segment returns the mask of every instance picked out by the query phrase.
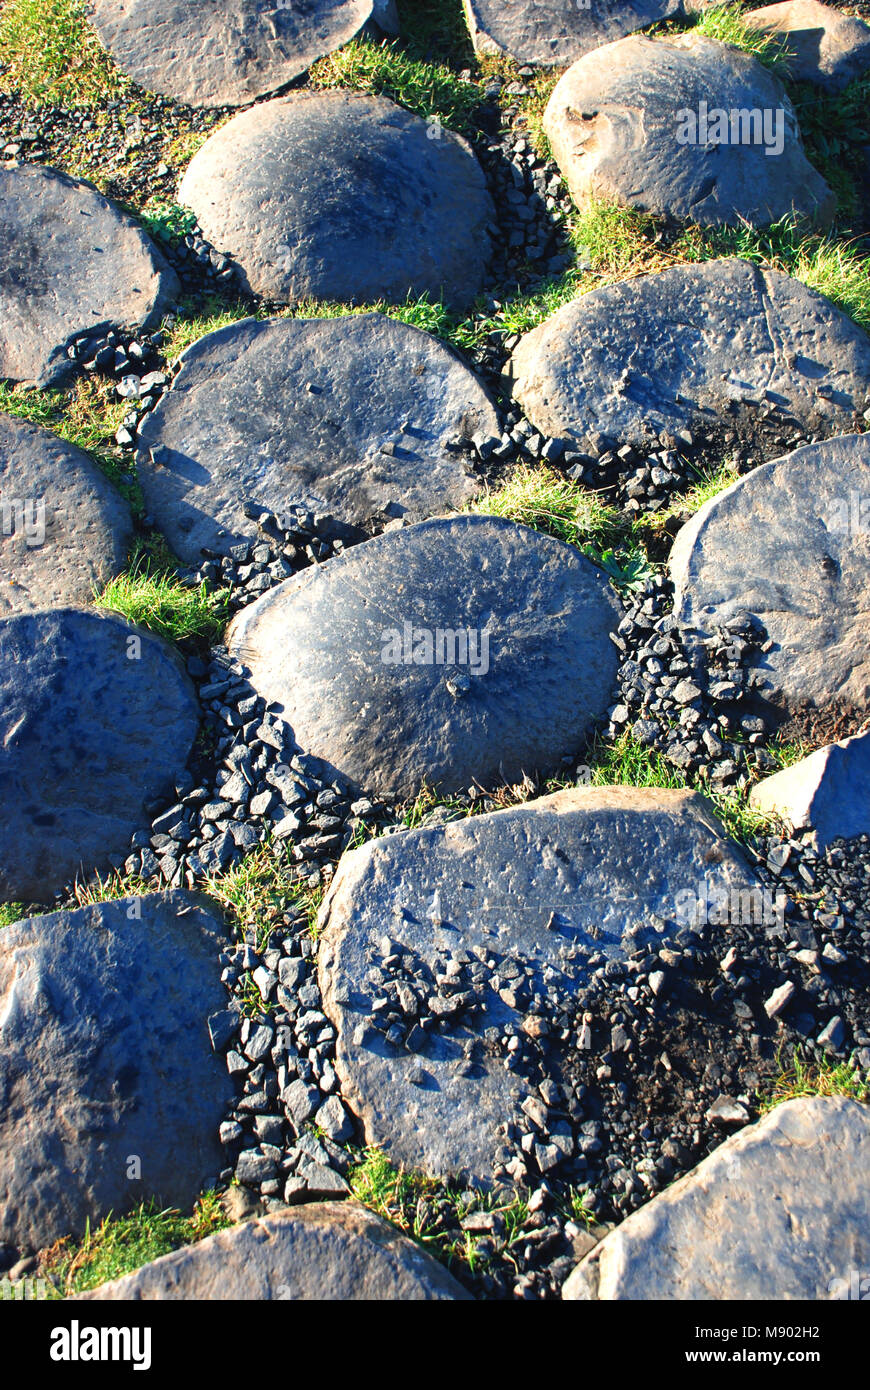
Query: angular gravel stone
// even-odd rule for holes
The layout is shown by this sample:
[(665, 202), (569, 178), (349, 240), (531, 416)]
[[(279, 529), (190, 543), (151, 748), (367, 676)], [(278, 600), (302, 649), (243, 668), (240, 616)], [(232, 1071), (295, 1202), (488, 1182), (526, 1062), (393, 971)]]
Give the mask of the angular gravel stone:
[(811, 830), (812, 843), (816, 849), (824, 849), (835, 839), (870, 834), (870, 729), (860, 734), (819, 749), (793, 765), (757, 783), (750, 793), (750, 804), (764, 812), (775, 812), (784, 818), (795, 831)]
[(654, 23), (705, 8), (708, 0), (634, 0), (631, 4), (603, 5), (599, 3), (581, 3), (577, 0), (464, 0), (464, 7), (475, 50), (484, 54), (506, 54), (522, 64), (558, 66), (570, 63), (589, 51)]
[[(486, 390), (462, 362), (429, 334), (377, 314), (328, 320), (246, 320), (204, 337), (185, 352), (173, 386), (148, 417), (140, 433), (139, 473), (148, 507), (178, 555), (198, 564), (202, 546), (226, 552), (252, 529), (242, 509), (247, 498), (280, 514), (295, 503), (354, 527), (390, 504), (414, 520), (464, 505), (481, 487), (449, 445), (480, 430), (497, 435), (498, 418)], [(394, 445), (390, 456), (381, 451), (388, 441)]]
[(0, 167), (0, 244), (5, 248), (0, 273), (0, 378), (42, 387), (59, 384), (75, 367), (67, 352), (76, 339), (120, 328), (133, 332), (156, 327), (180, 289), (177, 277), (140, 227), (86, 182), (34, 164), (16, 167)]
[(479, 292), (490, 251), (488, 227), (495, 215), (482, 169), (464, 139), (399, 107), (385, 98), (332, 91), (304, 93), (254, 106), (214, 133), (192, 160), (180, 185), (179, 200), (194, 210), (209, 242), (236, 259), (245, 288), (283, 303), (307, 298), (362, 303), (383, 299), (395, 304), (425, 293), (461, 308)]
[(133, 528), (129, 508), (88, 455), (46, 430), (16, 418), (0, 415), (0, 615), (89, 602), (95, 590), (123, 569)]
[(526, 1008), (497, 982), (482, 985), (483, 1014), (468, 1023), (456, 1020), (445, 1031), (429, 1032), (422, 1048), (395, 1047), (369, 1025), (377, 987), (367, 981), (372, 958), (380, 953), (385, 928), (414, 975), (437, 976), (439, 959), (492, 959), (495, 974), (501, 961), (528, 974), (527, 993), (549, 997), (554, 979), (562, 992), (573, 996), (589, 977), (588, 955), (620, 962), (638, 948), (654, 943), (664, 923), (692, 921), (690, 903), (756, 884), (753, 875), (701, 798), (691, 792), (579, 787), (507, 810), (376, 840), (344, 855), (320, 915), (321, 939), (318, 966), (324, 1008), (337, 1030), (335, 1067), (345, 1100), (360, 1119), (366, 1143), (382, 1146), (394, 1162), (440, 1176), (455, 1174), (484, 1185), (490, 1179), (503, 1123), (523, 1123), (530, 1086), (504, 1066), (496, 1048), (482, 1047), (471, 1068), (462, 1065), (475, 1038), (521, 1024)]
[(691, 646), (737, 615), (753, 614), (764, 627), (772, 644), (756, 673), (760, 695), (789, 710), (805, 703), (823, 707), (838, 699), (864, 709), (870, 700), (870, 646), (866, 616), (870, 608), (870, 530), (866, 516), (870, 494), (870, 435), (842, 437), (806, 446), (756, 469), (706, 503), (678, 533), (668, 564), (675, 586), (674, 613)]
[(79, 1296), (79, 1300), (206, 1300), (373, 1301), (466, 1300), (469, 1296), (445, 1269), (421, 1248), (373, 1213), (349, 1201), (302, 1205), (291, 1212), (250, 1220), (162, 1257), (124, 1277)]
[(622, 611), (601, 573), (573, 548), (498, 517), (465, 516), (432, 520), (372, 540), (321, 567), (312, 567), (270, 591), (235, 617), (227, 637), (230, 651), (248, 665), (256, 692), (278, 706), (298, 745), (368, 792), (413, 796), (425, 781), (448, 792), (488, 783), (520, 780), (525, 772), (556, 770), (567, 750), (579, 748), (592, 720), (606, 709), (616, 669), (616, 649), (608, 638)]
[(870, 25), (858, 18), (845, 15), (837, 9), (814, 0), (785, 0), (743, 14), (742, 21), (748, 28), (761, 30), (776, 38), (789, 60), (789, 74), (793, 81), (809, 82), (831, 91), (840, 91), (870, 68)]
[(631, 1216), (601, 1241), (577, 1267), (563, 1287), (563, 1298), (573, 1300), (809, 1300), (848, 1299), (853, 1273), (870, 1267), (870, 1113), (865, 1106), (842, 1097), (811, 1097), (780, 1104), (762, 1120), (726, 1141), (695, 1169)]
[(223, 926), (197, 897), (177, 892), (100, 903), (83, 909), (24, 919), (0, 931), (0, 1239), (20, 1249), (40, 1249), (65, 1234), (81, 1235), (89, 1218), (92, 1228), (111, 1210), (118, 1215), (151, 1196), (162, 1205), (189, 1207), (204, 1186), (214, 1183), (224, 1162), (217, 1132), (234, 1095), (223, 1061), (212, 1052), (205, 1018), (225, 1003), (218, 955), (227, 938)]
[(105, 869), (109, 854), (127, 851), (133, 832), (150, 822), (144, 804), (165, 793), (185, 764), (197, 730), (198, 710), (195, 694), (177, 653), (160, 639), (118, 617), (68, 608), (0, 619), (0, 796), (13, 813), (0, 818), (0, 900), (43, 902), (82, 870)]
[(141, 86), (195, 106), (240, 106), (276, 91), (306, 71), (316, 60), (355, 38), (373, 16), (388, 15), (382, 0), (223, 0), (119, 0), (90, 0), (91, 20), (99, 36), (123, 72)]
[(773, 406), (793, 417), (807, 433), (841, 433), (851, 429), (870, 398), (870, 337), (820, 295), (788, 276), (728, 257), (698, 266), (680, 266), (590, 292), (565, 306), (521, 340), (509, 365), (515, 394), (533, 424), (544, 433), (583, 442), (597, 431), (639, 447), (654, 447), (659, 433), (718, 426), (725, 415), (736, 430), (757, 424), (759, 406)]
[(692, 33), (662, 38), (630, 37), (582, 57), (559, 79), (542, 121), (556, 161), (579, 207), (592, 198), (612, 199), (631, 208), (708, 225), (767, 224), (794, 212), (828, 223), (835, 210), (835, 195), (804, 155), (796, 114), (781, 82), (756, 59), (731, 46)]

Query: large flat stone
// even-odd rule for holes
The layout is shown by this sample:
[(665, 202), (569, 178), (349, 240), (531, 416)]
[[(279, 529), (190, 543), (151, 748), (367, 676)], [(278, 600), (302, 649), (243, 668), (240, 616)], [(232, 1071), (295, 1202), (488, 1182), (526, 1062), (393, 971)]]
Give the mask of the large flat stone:
[(199, 1243), (167, 1254), (133, 1273), (81, 1296), (81, 1300), (192, 1300), (377, 1301), (463, 1300), (469, 1297), (442, 1265), (392, 1226), (363, 1207), (350, 1203), (311, 1203), (288, 1212), (250, 1221), (216, 1234)]
[(870, 834), (870, 730), (819, 749), (790, 767), (762, 780), (751, 790), (750, 803), (761, 811), (780, 814), (795, 831), (810, 831), (814, 846), (823, 849), (835, 839)]
[(475, 50), (483, 54), (505, 54), (522, 64), (561, 66), (571, 63), (589, 51), (652, 24), (705, 8), (710, 0), (634, 0), (628, 4), (580, 3), (576, 0), (464, 0), (464, 7)]
[(102, 0), (89, 0), (91, 22), (122, 71), (144, 88), (200, 107), (241, 106), (277, 91), (305, 72), (315, 61), (356, 37), (373, 17), (386, 27), (395, 21), (385, 0), (258, 0)]
[[(804, 155), (797, 118), (782, 83), (756, 59), (732, 47), (693, 33), (654, 39), (634, 35), (581, 57), (558, 82), (546, 109), (543, 124), (559, 166), (578, 207), (595, 198), (611, 199), (627, 207), (706, 225), (768, 224), (795, 212), (827, 224), (835, 213), (835, 195)], [(728, 113), (722, 131), (702, 118), (716, 111)], [(758, 131), (751, 128), (750, 113), (758, 112)], [(763, 112), (768, 112), (769, 138), (765, 137)], [(737, 112), (732, 135), (730, 112)]]
[(308, 92), (264, 103), (237, 116), (210, 137), (191, 162), (180, 186), (179, 200), (194, 210), (210, 242), (235, 258), (245, 288), (283, 303), (310, 298), (354, 303), (399, 302), (425, 294), (458, 307), (467, 305), (481, 288), (490, 249), (488, 226), (495, 216), (483, 173), (469, 145), (459, 135), (430, 124), (384, 98), (331, 91)]
[(531, 421), (546, 434), (582, 442), (597, 431), (640, 448), (654, 447), (659, 433), (716, 428), (725, 416), (736, 431), (757, 426), (759, 407), (773, 407), (796, 420), (806, 433), (829, 434), (853, 430), (870, 400), (870, 338), (828, 300), (789, 276), (732, 258), (678, 267), (597, 289), (569, 303), (522, 339), (510, 363), (514, 392)]
[(854, 1278), (865, 1278), (870, 1259), (870, 1110), (860, 1103), (840, 1097), (813, 1097), (783, 1103), (762, 1120), (726, 1141), (689, 1174), (625, 1220), (588, 1254), (565, 1283), (562, 1297), (573, 1300), (822, 1300), (855, 1297)]
[(339, 559), (303, 572), (268, 592), (234, 618), (228, 633), (229, 649), (250, 667), (254, 688), (281, 711), (299, 746), (368, 792), (412, 797), (425, 781), (447, 792), (468, 787), (474, 778), (485, 785), (521, 779), (523, 772), (552, 771), (581, 745), (593, 719), (605, 712), (616, 670), (615, 649), (608, 636), (622, 612), (600, 571), (577, 550), (507, 521), (477, 515), (426, 521), (355, 547)]
[(38, 426), (0, 414), (0, 615), (88, 602), (97, 588), (119, 573), (125, 564), (132, 528), (130, 509), (87, 454)]
[(845, 701), (860, 709), (870, 702), (870, 528), (866, 516), (870, 486), (870, 435), (843, 437), (804, 447), (754, 470), (704, 505), (678, 533), (668, 564), (675, 586), (674, 613), (692, 645), (739, 612), (753, 614), (764, 626), (773, 645), (759, 667), (760, 695), (787, 709)]
[(870, 26), (864, 21), (815, 0), (784, 0), (746, 13), (742, 19), (749, 29), (759, 29), (774, 37), (788, 59), (789, 76), (792, 80), (812, 83), (831, 91), (840, 91), (870, 68)]
[(0, 619), (0, 798), (10, 812), (0, 819), (0, 900), (46, 901), (82, 870), (105, 869), (110, 855), (128, 850), (131, 833), (151, 823), (144, 804), (165, 792), (185, 764), (198, 726), (198, 701), (179, 657), (164, 641), (118, 617), (67, 608)]
[(457, 357), (430, 335), (378, 314), (319, 320), (246, 320), (203, 338), (184, 353), (178, 375), (140, 432), (139, 473), (148, 507), (178, 555), (198, 564), (202, 546), (225, 551), (251, 531), (242, 506), (248, 500), (279, 512), (299, 502), (355, 528), (392, 501), (413, 520), (463, 506), (481, 487), (449, 445), (482, 431), (488, 435), (499, 433), (497, 414), (485, 389)]
[[(489, 1036), (522, 1024), (536, 994), (548, 999), (552, 1017), (561, 1014), (590, 976), (589, 960), (623, 960), (637, 949), (657, 941), (667, 922), (688, 924), (682, 893), (694, 898), (705, 881), (710, 896), (755, 884), (755, 878), (701, 798), (689, 792), (610, 787), (572, 789), (504, 811), (373, 841), (344, 855), (320, 914), (321, 940), (318, 969), (325, 1011), (337, 1029), (336, 1066), (345, 1099), (360, 1118), (366, 1142), (382, 1146), (393, 1162), (440, 1176), (456, 1174), (486, 1185), (507, 1123), (530, 1127), (521, 1108), (531, 1085), (505, 1066), (505, 1055)], [(447, 1015), (422, 1043), (413, 1039), (414, 1016), (384, 984), (384, 977), (424, 976), (426, 983), (417, 995), (436, 994), (449, 963), (465, 962), (464, 972), (479, 961), (493, 962), (499, 979), (482, 982), (482, 1014), (471, 1022)], [(401, 1038), (396, 1046), (383, 1034), (396, 1007), (402, 1008)], [(551, 1048), (547, 1069), (558, 1075), (559, 1053)], [(388, 1009), (372, 1010), (376, 998), (387, 994), (392, 1001)], [(465, 991), (474, 987), (466, 972), (452, 983)]]
[(93, 1227), (111, 1211), (117, 1215), (147, 1199), (188, 1208), (203, 1188), (215, 1182), (224, 1162), (217, 1132), (234, 1093), (222, 1059), (212, 1054), (206, 1016), (227, 1005), (218, 956), (227, 938), (221, 923), (196, 897), (178, 892), (124, 899), (22, 920), (0, 931), (0, 1240), (20, 1250), (40, 1249), (64, 1235), (82, 1235), (88, 1219)]
[(178, 279), (140, 227), (86, 182), (34, 164), (0, 168), (0, 244), (5, 248), (0, 273), (0, 378), (43, 387), (60, 383), (73, 367), (67, 351), (75, 339), (92, 334), (99, 336), (114, 327), (133, 332), (155, 328), (179, 292)]

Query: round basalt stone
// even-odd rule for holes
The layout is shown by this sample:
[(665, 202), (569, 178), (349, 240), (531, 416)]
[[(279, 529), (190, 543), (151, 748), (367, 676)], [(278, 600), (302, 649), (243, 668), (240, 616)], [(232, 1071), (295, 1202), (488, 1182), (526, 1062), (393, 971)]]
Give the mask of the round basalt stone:
[(318, 970), (325, 1012), (336, 1028), (336, 1067), (345, 1099), (359, 1117), (366, 1143), (381, 1147), (395, 1165), (486, 1185), (492, 1180), (507, 1131), (538, 1132), (529, 1157), (528, 1186), (538, 1183), (536, 1153), (555, 1141), (570, 1170), (574, 1149), (568, 1126), (542, 1106), (535, 1082), (507, 1066), (506, 1037), (546, 1039), (548, 1075), (560, 1085), (568, 1078), (573, 1043), (558, 1040), (593, 970), (605, 962), (615, 970), (637, 951), (656, 947), (667, 924), (689, 926), (712, 903), (758, 887), (757, 880), (702, 798), (686, 791), (608, 787), (574, 788), (515, 808), (371, 841), (343, 856), (321, 913)]
[(760, 657), (758, 695), (788, 709), (845, 702), (863, 710), (870, 702), (870, 459), (870, 435), (840, 437), (804, 447), (754, 470), (704, 505), (677, 535), (668, 564), (675, 585), (674, 614), (693, 646), (737, 616), (752, 615), (765, 629), (772, 646)]
[(450, 1273), (422, 1248), (372, 1212), (352, 1202), (309, 1203), (297, 1209), (250, 1220), (150, 1262), (134, 1272), (81, 1296), (83, 1300), (181, 1300), (380, 1301), (465, 1300), (469, 1297)]
[(96, 589), (120, 572), (125, 564), (132, 526), (129, 508), (87, 454), (40, 427), (0, 414), (0, 615), (88, 602)]
[(199, 705), (177, 653), (161, 640), (117, 617), (67, 608), (0, 619), (0, 798), (9, 811), (0, 822), (0, 899), (45, 902), (79, 872), (105, 868), (110, 855), (126, 851), (133, 832), (151, 823), (144, 805), (171, 790), (173, 779), (184, 767), (197, 730)]
[(476, 51), (486, 54), (506, 54), (519, 63), (552, 66), (569, 64), (591, 50), (652, 24), (706, 8), (709, 0), (636, 0), (630, 4), (580, 0), (464, 0), (465, 13)]
[(622, 611), (601, 572), (574, 548), (505, 520), (478, 515), (431, 520), (379, 537), (279, 585), (236, 616), (228, 632), (229, 649), (250, 668), (254, 689), (275, 707), (302, 749), (324, 760), (337, 773), (370, 792), (412, 796), (427, 782), (446, 792), (468, 787), (476, 778), (483, 785), (520, 780), (524, 773), (557, 770), (563, 757), (579, 750), (592, 721), (606, 710), (616, 670), (616, 653), (609, 636)]
[(40, 1249), (65, 1236), (81, 1236), (89, 1220), (93, 1229), (109, 1214), (119, 1215), (145, 1200), (188, 1209), (204, 1187), (215, 1184), (224, 1162), (217, 1130), (233, 1100), (233, 1087), (223, 1060), (211, 1051), (207, 1016), (226, 1007), (219, 955), (229, 938), (218, 916), (190, 893), (174, 892), (102, 902), (77, 910), (24, 919), (0, 930), (0, 998), (4, 1002), (0, 1039), (0, 1240), (20, 1250)]
[(804, 155), (797, 116), (781, 82), (756, 59), (731, 46), (692, 33), (655, 39), (635, 35), (594, 51), (577, 61), (559, 81), (548, 103), (543, 123), (557, 163), (579, 207), (595, 199), (612, 200), (629, 208), (707, 225), (769, 224), (793, 213), (828, 223), (835, 211), (835, 195)]
[(0, 168), (0, 243), (4, 248), (0, 274), (0, 378), (45, 387), (59, 382), (75, 367), (69, 351), (77, 340), (103, 336), (111, 328), (136, 332), (156, 327), (179, 292), (178, 279), (140, 227), (87, 183), (47, 168), (27, 165)]
[(844, 14), (839, 10), (815, 0), (784, 0), (743, 14), (743, 21), (749, 29), (759, 30), (772, 37), (787, 63), (789, 77), (792, 81), (809, 82), (832, 91), (840, 91), (863, 75), (870, 67), (870, 25), (864, 20)]
[(715, 430), (725, 417), (732, 428), (751, 437), (758, 425), (760, 408), (773, 409), (796, 421), (807, 433), (828, 434), (853, 430), (870, 400), (870, 337), (824, 297), (787, 275), (733, 258), (693, 266), (685, 265), (597, 289), (569, 303), (522, 339), (508, 365), (515, 395), (536, 427), (547, 435), (588, 445), (590, 437), (602, 433), (641, 449), (657, 447), (660, 434)]
[(208, 335), (183, 353), (179, 375), (140, 429), (139, 473), (147, 505), (178, 555), (197, 564), (202, 547), (225, 552), (251, 531), (242, 508), (249, 501), (279, 513), (299, 503), (352, 529), (386, 508), (415, 520), (463, 506), (481, 488), (456, 446), (464, 442), (469, 452), (474, 434), (498, 435), (498, 418), (486, 390), (458, 357), (429, 334), (377, 314), (321, 320), (246, 320)]
[(310, 299), (359, 303), (404, 302), (408, 296), (428, 295), (462, 308), (480, 291), (490, 251), (489, 228), (495, 213), (480, 166), (466, 141), (436, 123), (428, 123), (384, 98), (334, 91), (305, 93), (259, 105), (239, 115), (212, 135), (195, 155), (180, 185), (179, 200), (194, 210), (209, 242), (235, 258), (244, 289), (282, 303)]
[(98, 35), (122, 71), (144, 88), (199, 107), (241, 106), (279, 90), (306, 71), (316, 60), (355, 38), (371, 19), (385, 14), (383, 4), (367, 0), (206, 0), (89, 0), (91, 20)]

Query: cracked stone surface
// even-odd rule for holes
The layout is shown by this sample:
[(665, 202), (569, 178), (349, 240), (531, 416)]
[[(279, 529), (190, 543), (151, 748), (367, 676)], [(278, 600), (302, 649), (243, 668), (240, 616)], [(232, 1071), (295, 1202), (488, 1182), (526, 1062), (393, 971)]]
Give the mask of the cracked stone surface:
[[(360, 1118), (367, 1143), (382, 1146), (393, 1162), (440, 1176), (455, 1175), (487, 1185), (507, 1122), (524, 1122), (521, 1106), (532, 1088), (483, 1037), (487, 1030), (522, 1024), (528, 1003), (506, 1001), (500, 992), (509, 981), (483, 983), (478, 997), (484, 1011), (470, 1023), (449, 1017), (423, 1041), (395, 1046), (371, 1026), (374, 999), (385, 991), (370, 973), (387, 949), (434, 983), (445, 961), (492, 961), (496, 973), (521, 967), (527, 978), (523, 997), (572, 997), (589, 977), (588, 957), (621, 961), (678, 918), (681, 892), (706, 880), (712, 893), (755, 884), (754, 876), (700, 796), (682, 791), (612, 787), (574, 788), (510, 809), (370, 842), (344, 855), (318, 920), (322, 931), (318, 969), (325, 1011), (337, 1029), (336, 1066), (345, 1099)], [(404, 1030), (411, 1039), (417, 1009), (410, 1006)], [(564, 1006), (541, 1011), (550, 1018)]]
[(633, 0), (595, 0), (594, 4), (582, 4), (575, 0), (464, 0), (465, 13), (476, 51), (485, 54), (506, 54), (522, 64), (561, 66), (572, 62), (591, 50), (659, 21), (682, 16), (706, 8), (710, 0)]
[(743, 14), (743, 22), (751, 29), (759, 29), (775, 37), (789, 60), (789, 75), (794, 81), (809, 82), (832, 91), (840, 91), (870, 68), (870, 24), (814, 0), (785, 0)]
[(0, 820), (0, 901), (43, 902), (80, 872), (107, 868), (110, 854), (126, 855), (133, 832), (151, 823), (144, 804), (163, 794), (184, 767), (198, 727), (198, 700), (178, 654), (168, 643), (116, 616), (67, 608), (0, 618), (0, 796), (16, 813)]
[(435, 1259), (377, 1215), (352, 1202), (311, 1203), (291, 1211), (245, 1222), (161, 1257), (128, 1275), (80, 1296), (80, 1300), (193, 1300), (375, 1301), (468, 1300), (466, 1292)]
[(479, 292), (490, 253), (489, 228), (496, 217), (482, 169), (466, 140), (426, 121), (383, 98), (336, 91), (307, 92), (262, 104), (238, 115), (212, 135), (193, 158), (181, 183), (178, 200), (195, 211), (206, 238), (216, 247), (235, 258), (244, 288), (283, 303), (308, 298), (356, 303), (397, 302), (424, 294), (462, 308)]
[(425, 781), (448, 792), (467, 788), (475, 778), (483, 785), (521, 780), (525, 772), (556, 770), (567, 750), (580, 748), (592, 720), (606, 709), (616, 671), (616, 650), (608, 638), (622, 611), (601, 572), (576, 549), (503, 519), (460, 515), (428, 521), (380, 536), (278, 585), (237, 615), (227, 633), (228, 649), (250, 668), (252, 685), (279, 713), (300, 747), (367, 792), (414, 797)]
[(96, 191), (90, 183), (38, 165), (0, 167), (0, 244), (5, 248), (0, 273), (0, 378), (43, 388), (60, 384), (75, 368), (66, 351), (76, 338), (92, 335), (99, 336), (112, 328), (135, 332), (156, 327), (181, 290), (176, 276), (138, 224)]
[(862, 519), (861, 500), (870, 496), (870, 435), (852, 435), (810, 445), (755, 469), (706, 503), (678, 533), (668, 563), (675, 586), (674, 616), (694, 644), (737, 613), (754, 615), (765, 628), (773, 647), (759, 660), (760, 696), (791, 710), (805, 703), (822, 708), (838, 700), (862, 709), (870, 700), (870, 529)]
[(129, 508), (88, 455), (39, 426), (0, 413), (0, 615), (90, 602), (94, 590), (122, 571), (133, 529)]
[(481, 486), (452, 445), (463, 439), (469, 448), (476, 431), (492, 437), (500, 432), (495, 409), (484, 387), (461, 360), (429, 334), (376, 313), (330, 320), (246, 320), (203, 338), (184, 353), (173, 385), (140, 429), (139, 475), (147, 504), (176, 553), (193, 565), (199, 563), (202, 546), (224, 552), (251, 532), (242, 504), (252, 500), (279, 513), (298, 503), (354, 528), (388, 505), (413, 520), (462, 506), (479, 492)]
[(355, 38), (373, 17), (385, 28), (395, 23), (394, 8), (382, 0), (260, 0), (134, 0), (89, 0), (91, 22), (123, 73), (145, 88), (197, 106), (242, 106), (278, 90), (306, 71), (316, 60)]
[[(579, 208), (593, 198), (604, 198), (634, 209), (708, 225), (768, 224), (794, 212), (827, 224), (835, 212), (835, 195), (804, 155), (796, 114), (781, 82), (757, 60), (730, 46), (693, 33), (653, 40), (636, 34), (580, 58), (557, 83), (542, 121), (556, 160)], [(706, 131), (699, 117), (702, 102), (708, 118), (715, 112), (758, 112), (758, 129), (743, 128), (738, 115), (732, 135), (730, 120), (724, 121), (724, 134), (708, 122)], [(763, 112), (768, 112), (769, 131), (764, 132)]]
[(782, 1103), (762, 1120), (727, 1140), (694, 1170), (629, 1217), (586, 1256), (562, 1287), (565, 1300), (820, 1300), (848, 1298), (852, 1271), (864, 1278), (870, 1261), (870, 1113), (865, 1105), (840, 1097), (811, 1097)]
[(544, 433), (586, 444), (588, 435), (599, 432), (641, 448), (654, 447), (659, 433), (715, 426), (724, 416), (739, 433), (744, 416), (750, 425), (765, 405), (795, 419), (807, 433), (830, 434), (853, 430), (870, 402), (870, 337), (824, 297), (787, 275), (730, 258), (700, 264), (679, 266), (594, 290), (569, 303), (522, 339), (508, 365), (515, 395), (531, 421)]
[(227, 1005), (218, 956), (227, 939), (222, 923), (194, 895), (173, 892), (117, 900), (18, 921), (0, 932), (0, 1240), (22, 1251), (42, 1248), (64, 1235), (82, 1235), (89, 1219), (92, 1228), (111, 1212), (119, 1214), (152, 1197), (162, 1206), (189, 1208), (202, 1189), (215, 1182), (224, 1161), (217, 1130), (234, 1093), (222, 1059), (212, 1053), (206, 1017)]

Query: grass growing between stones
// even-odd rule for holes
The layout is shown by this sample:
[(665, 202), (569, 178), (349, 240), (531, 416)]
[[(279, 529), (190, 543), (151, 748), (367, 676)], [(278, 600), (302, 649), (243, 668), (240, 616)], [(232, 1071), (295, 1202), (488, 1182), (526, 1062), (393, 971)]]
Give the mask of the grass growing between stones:
[(771, 35), (747, 25), (743, 16), (744, 6), (739, 3), (729, 3), (712, 9), (704, 13), (694, 27), (695, 31), (711, 39), (737, 47), (766, 66), (782, 79), (787, 79), (789, 71), (789, 61), (780, 43)]
[(219, 903), (230, 926), (243, 939), (253, 936), (256, 949), (261, 953), (267, 946), (273, 929), (286, 925), (287, 920), (305, 920), (312, 939), (317, 937), (317, 916), (323, 895), (322, 889), (313, 889), (296, 879), (287, 848), (267, 842), (251, 852), (236, 866), (226, 872), (209, 876), (203, 883), (203, 889)]
[(25, 912), (25, 905), (21, 903), (5, 903), (0, 905), (0, 928), (10, 925), (21, 919)]
[(759, 1112), (764, 1115), (783, 1102), (799, 1098), (815, 1096), (843, 1096), (870, 1105), (870, 1083), (856, 1067), (847, 1062), (823, 1060), (817, 1065), (808, 1065), (804, 1060), (800, 1048), (796, 1048), (791, 1063), (785, 1066), (780, 1056), (776, 1061), (781, 1070), (768, 1092), (759, 1094)]
[(128, 897), (144, 896), (154, 892), (154, 888), (138, 876), (125, 874), (119, 871), (112, 871), (104, 877), (98, 873), (88, 880), (76, 880), (73, 886), (71, 908), (81, 908)]
[(172, 642), (188, 641), (213, 642), (219, 640), (228, 619), (227, 595), (225, 591), (210, 593), (205, 583), (197, 586), (184, 585), (175, 575), (171, 567), (162, 567), (139, 549), (134, 554), (130, 569), (112, 580), (94, 597), (95, 607), (114, 612)]
[[(377, 44), (366, 40), (356, 40), (315, 63), (309, 74), (310, 85), (321, 89), (340, 88), (386, 97), (426, 120), (466, 134), (472, 131), (472, 113), (481, 100), (481, 90), (475, 81), (461, 78), (449, 66), (416, 57), (395, 41), (385, 41)], [(432, 129), (432, 138), (438, 138), (438, 129)]]
[(33, 108), (48, 105), (85, 107), (126, 96), (132, 85), (122, 75), (88, 24), (84, 0), (7, 0), (0, 11), (0, 64), (5, 70), (0, 72), (0, 91), (19, 94)]
[(48, 1279), (60, 1296), (67, 1297), (93, 1289), (106, 1282), (119, 1278), (180, 1247), (192, 1244), (232, 1224), (222, 1210), (217, 1194), (210, 1191), (201, 1196), (190, 1215), (183, 1215), (176, 1209), (160, 1210), (153, 1202), (142, 1204), (126, 1217), (107, 1216), (92, 1233), (89, 1227), (80, 1243), (64, 1238), (43, 1254), (39, 1274)]
[(128, 463), (122, 459), (112, 439), (128, 409), (128, 404), (115, 398), (113, 384), (98, 377), (80, 377), (70, 389), (35, 390), (11, 387), (0, 383), (0, 412), (42, 426), (67, 442), (87, 452), (128, 501), (135, 512), (141, 508), (141, 492), (131, 478)]

